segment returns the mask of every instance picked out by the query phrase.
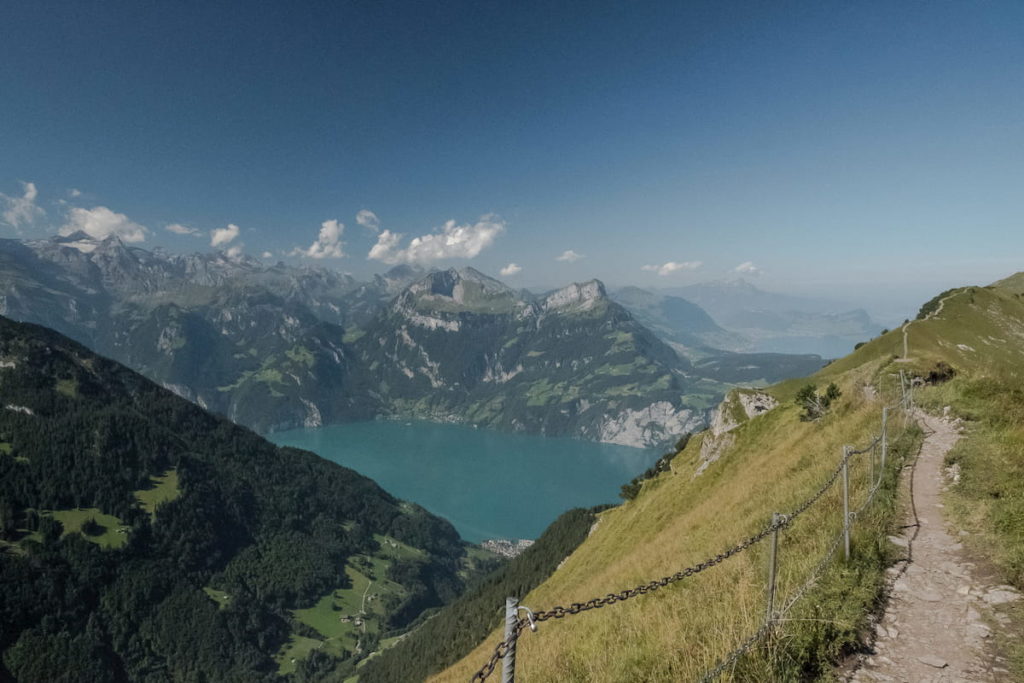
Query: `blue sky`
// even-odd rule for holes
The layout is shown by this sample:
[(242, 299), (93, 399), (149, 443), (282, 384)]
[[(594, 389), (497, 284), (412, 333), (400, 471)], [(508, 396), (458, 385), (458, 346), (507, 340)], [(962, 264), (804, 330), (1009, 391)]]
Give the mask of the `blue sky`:
[[(0, 236), (37, 236), (81, 226), (101, 234), (112, 231), (175, 250), (233, 248), (365, 274), (408, 260), (439, 266), (470, 264), (492, 274), (513, 262), (522, 270), (504, 279), (514, 285), (546, 285), (598, 276), (610, 283), (667, 286), (728, 277), (743, 263), (748, 277), (767, 289), (821, 293), (872, 306), (915, 304), (945, 286), (992, 280), (1024, 267), (1024, 2), (664, 2), (224, 3), (131, 1), (6, 3), (0, 11)], [(362, 210), (372, 211), (378, 222), (355, 220)]]

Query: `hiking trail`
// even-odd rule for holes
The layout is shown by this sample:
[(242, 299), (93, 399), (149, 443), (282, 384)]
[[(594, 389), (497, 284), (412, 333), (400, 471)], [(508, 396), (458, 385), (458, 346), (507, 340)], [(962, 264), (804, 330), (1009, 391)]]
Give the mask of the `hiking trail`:
[(862, 683), (873, 681), (943, 682), (964, 681), (1011, 681), (1004, 659), (994, 653), (991, 628), (1006, 625), (1009, 619), (1000, 613), (1000, 606), (1020, 599), (1020, 593), (1008, 586), (991, 586), (981, 577), (976, 565), (965, 556), (961, 542), (948, 531), (941, 495), (947, 483), (943, 459), (960, 437), (958, 422), (918, 412), (917, 417), (926, 435), (915, 468), (907, 470), (910, 480), (910, 508), (903, 536), (892, 536), (890, 540), (907, 551), (907, 559), (888, 570), (890, 578), (895, 578), (884, 616), (876, 626), (873, 653), (861, 658), (847, 680)]

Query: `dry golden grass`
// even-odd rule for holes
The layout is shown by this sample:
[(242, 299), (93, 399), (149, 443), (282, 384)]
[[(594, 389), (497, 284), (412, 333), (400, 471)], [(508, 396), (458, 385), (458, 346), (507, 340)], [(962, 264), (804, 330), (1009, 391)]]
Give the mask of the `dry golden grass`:
[[(788, 402), (736, 429), (736, 443), (699, 477), (692, 477), (699, 460), (700, 438), (695, 438), (673, 463), (674, 470), (646, 483), (637, 499), (603, 513), (591, 535), (552, 577), (521, 601), (535, 610), (581, 602), (668, 575), (716, 554), (769, 524), (773, 512), (788, 512), (816, 491), (840, 461), (843, 444), (865, 444), (879, 429), (881, 403), (865, 398), (863, 383), (873, 378), (880, 364), (870, 363), (835, 377), (844, 392), (834, 412), (818, 423), (800, 421), (798, 407)], [(542, 623), (536, 633), (525, 631), (519, 642), (516, 677), (522, 681), (676, 681), (696, 679), (762, 624), (766, 614), (767, 540), (713, 568), (651, 594), (582, 614)], [(841, 484), (839, 480), (821, 500), (781, 534), (779, 564), (778, 605), (802, 584), (841, 527)], [(432, 681), (466, 681), (487, 659), (502, 635), (496, 630), (478, 649)], [(851, 496), (855, 506), (867, 494), (868, 456), (858, 456), (851, 468)], [(887, 517), (869, 518), (862, 523), (886, 526)]]
[[(550, 579), (521, 600), (534, 610), (580, 602), (665, 576), (716, 554), (766, 525), (774, 511), (787, 512), (813, 493), (837, 464), (843, 444), (865, 444), (878, 430), (880, 404), (862, 389), (870, 382), (890, 403), (899, 384), (898, 371), (924, 376), (939, 360), (953, 365), (961, 375), (945, 389), (921, 392), (934, 411), (949, 403), (965, 418), (991, 422), (987, 432), (979, 427), (956, 450), (964, 469), (965, 505), (952, 505), (954, 512), (991, 543), (988, 552), (1012, 580), (1019, 575), (1021, 514), (1017, 490), (998, 475), (1019, 468), (1021, 399), (1019, 388), (1004, 395), (989, 386), (1018, 387), (1024, 360), (1024, 298), (1019, 289), (1004, 287), (965, 287), (946, 294), (943, 306), (906, 329), (910, 359), (895, 361), (904, 351), (904, 329), (895, 329), (820, 371), (813, 379), (821, 390), (830, 380), (839, 383), (845, 393), (833, 413), (818, 423), (801, 422), (792, 398), (807, 379), (784, 382), (769, 389), (784, 405), (739, 427), (734, 445), (700, 477), (693, 478), (702, 438), (695, 438), (673, 463), (673, 471), (646, 483), (637, 499), (602, 514), (595, 530)], [(520, 681), (681, 681), (697, 679), (764, 622), (768, 542), (764, 542), (714, 568), (646, 596), (540, 625), (538, 633), (525, 631), (520, 641), (516, 675)], [(831, 663), (856, 636), (877, 597), (889, 547), (884, 539), (892, 524), (899, 457), (894, 457), (876, 501), (856, 523), (851, 562), (842, 561), (841, 552), (809, 596), (783, 617), (780, 630), (724, 675), (724, 679), (763, 681), (832, 677)], [(802, 584), (841, 527), (841, 487), (839, 481), (822, 500), (782, 533), (777, 606)], [(497, 631), (465, 659), (432, 680), (465, 682), (485, 662), (502, 635)], [(853, 508), (865, 497), (869, 470), (866, 456), (859, 456), (851, 471)], [(912, 428), (901, 444), (902, 458), (911, 452), (918, 434)], [(980, 493), (1002, 491), (999, 507)], [(893, 416), (893, 432), (904, 424), (900, 416)]]

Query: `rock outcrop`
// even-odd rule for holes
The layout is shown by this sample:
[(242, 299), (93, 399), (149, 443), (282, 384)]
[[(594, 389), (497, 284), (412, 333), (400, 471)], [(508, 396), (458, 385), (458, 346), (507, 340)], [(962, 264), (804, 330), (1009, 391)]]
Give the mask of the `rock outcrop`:
[(693, 477), (699, 476), (711, 464), (719, 459), (735, 441), (732, 431), (745, 422), (765, 413), (778, 405), (778, 401), (767, 393), (755, 391), (735, 390), (728, 394), (715, 411), (701, 444), (700, 458), (701, 462)]

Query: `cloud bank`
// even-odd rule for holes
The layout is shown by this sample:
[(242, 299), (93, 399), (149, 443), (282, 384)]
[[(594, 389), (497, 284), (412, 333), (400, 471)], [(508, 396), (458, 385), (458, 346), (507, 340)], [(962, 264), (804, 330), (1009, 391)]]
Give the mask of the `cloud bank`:
[(175, 224), (169, 224), (165, 226), (165, 230), (178, 235), (187, 235), (198, 236), (200, 232), (198, 229), (189, 227), (181, 224), (173, 223)]
[(117, 237), (125, 242), (139, 242), (144, 241), (148, 230), (144, 226), (132, 221), (124, 214), (115, 212), (106, 207), (98, 206), (91, 209), (73, 208), (69, 211), (67, 223), (59, 229), (59, 234), (63, 236), (70, 235), (78, 231), (84, 232), (95, 239), (102, 240), (112, 236)]
[(228, 244), (238, 237), (240, 233), (240, 227), (234, 224), (230, 224), (225, 228), (218, 228), (210, 231), (211, 237), (211, 246), (216, 247)]
[(19, 197), (13, 197), (0, 193), (0, 200), (3, 206), (2, 217), (4, 222), (17, 229), (30, 226), (38, 219), (45, 215), (45, 211), (35, 203), (38, 196), (38, 190), (33, 182), (22, 182), (23, 194)]
[(567, 262), (571, 263), (586, 257), (583, 254), (579, 254), (572, 250), (566, 250), (560, 255), (555, 258), (556, 261), (563, 262)]
[(380, 223), (379, 219), (374, 212), (364, 209), (358, 212), (356, 216), (356, 222), (361, 226), (375, 232), (379, 232)]
[(316, 240), (306, 249), (296, 247), (290, 254), (294, 255), (317, 259), (330, 258), (341, 258), (345, 255), (343, 251), (343, 244), (340, 239), (345, 226), (337, 220), (333, 219), (323, 222)]
[(759, 275), (762, 270), (749, 260), (738, 265), (734, 270), (734, 272), (751, 275)]
[(704, 264), (700, 261), (673, 262), (672, 261), (659, 265), (643, 265), (640, 270), (655, 272), (660, 276), (665, 276), (679, 271), (690, 270), (696, 270)]
[(505, 221), (495, 215), (482, 216), (475, 224), (457, 225), (454, 220), (450, 220), (433, 233), (413, 238), (405, 249), (399, 247), (404, 235), (385, 230), (379, 233), (377, 243), (371, 248), (367, 259), (377, 260), (387, 264), (414, 263), (424, 263), (446, 259), (473, 259), (484, 249), (490, 246), (504, 230), (506, 226)]

